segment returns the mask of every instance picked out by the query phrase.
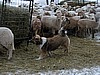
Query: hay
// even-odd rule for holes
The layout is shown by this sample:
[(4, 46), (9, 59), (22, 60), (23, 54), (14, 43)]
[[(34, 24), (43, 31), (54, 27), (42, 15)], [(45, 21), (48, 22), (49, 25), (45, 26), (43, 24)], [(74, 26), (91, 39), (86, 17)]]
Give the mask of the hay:
[[(1, 17), (2, 17), (2, 23), (1, 21), (2, 25), (1, 23), (0, 26), (7, 27), (11, 29), (15, 36), (15, 38), (23, 38), (27, 36), (29, 31), (29, 13), (27, 9), (13, 7), (5, 6), (7, 7), (3, 9), (3, 15), (2, 13)], [(0, 12), (0, 14), (1, 14), (2, 12)], [(1, 11), (1, 7), (0, 10)]]

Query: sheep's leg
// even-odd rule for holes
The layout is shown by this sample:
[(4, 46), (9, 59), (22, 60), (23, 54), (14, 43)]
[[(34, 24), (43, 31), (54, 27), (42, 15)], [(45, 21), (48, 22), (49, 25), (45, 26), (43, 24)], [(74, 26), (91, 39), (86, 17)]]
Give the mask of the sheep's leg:
[(86, 39), (87, 35), (87, 28), (85, 28), (84, 31), (84, 36)]
[(86, 28), (81, 31), (82, 33), (82, 37), (86, 37)]
[(80, 35), (79, 34), (80, 29), (78, 25), (75, 35), (76, 36)]
[(8, 60), (12, 58), (12, 49), (9, 49), (8, 51), (9, 55), (8, 56)]
[(83, 37), (82, 32), (84, 30), (80, 29), (79, 32), (79, 36), (82, 37)]
[(90, 36), (90, 29), (91, 28), (87, 29), (88, 36)]
[(82, 32), (83, 30), (81, 27), (78, 32), (78, 36), (81, 37), (83, 36)]
[(94, 38), (94, 29), (92, 29), (92, 38)]
[(86, 37), (89, 36), (89, 28), (86, 28)]
[(90, 30), (90, 34), (91, 36), (91, 31), (92, 29), (90, 27), (89, 32)]
[(57, 35), (58, 34), (58, 30), (55, 30), (55, 35)]
[(87, 31), (87, 35), (90, 36), (91, 32), (91, 28), (88, 28)]

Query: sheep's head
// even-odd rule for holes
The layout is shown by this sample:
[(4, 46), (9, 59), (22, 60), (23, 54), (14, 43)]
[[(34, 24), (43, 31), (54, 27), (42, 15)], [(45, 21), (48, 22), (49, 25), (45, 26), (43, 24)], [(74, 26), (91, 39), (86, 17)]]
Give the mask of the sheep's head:
[(41, 20), (37, 18), (32, 22), (32, 26), (33, 28), (31, 29), (36, 30), (40, 30), (41, 28)]
[(70, 22), (69, 18), (65, 17), (65, 19), (63, 19), (61, 26), (62, 27), (67, 27), (70, 23)]
[(47, 15), (47, 16), (51, 16), (52, 15), (48, 12), (44, 12), (43, 16), (44, 14), (44, 16)]

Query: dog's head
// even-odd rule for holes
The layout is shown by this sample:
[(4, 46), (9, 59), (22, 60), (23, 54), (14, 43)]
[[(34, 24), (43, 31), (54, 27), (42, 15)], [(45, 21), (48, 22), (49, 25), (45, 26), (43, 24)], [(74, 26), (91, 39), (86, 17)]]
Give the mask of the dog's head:
[(38, 35), (35, 36), (31, 39), (35, 41), (33, 42), (37, 45), (38, 45), (42, 44), (42, 40), (40, 36)]

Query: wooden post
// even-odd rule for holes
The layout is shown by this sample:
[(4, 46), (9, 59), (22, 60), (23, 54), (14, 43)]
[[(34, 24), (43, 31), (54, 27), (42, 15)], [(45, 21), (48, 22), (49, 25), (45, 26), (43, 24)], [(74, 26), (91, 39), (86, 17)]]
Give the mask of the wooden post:
[[(32, 20), (33, 8), (33, 6), (34, 0), (30, 0), (29, 9), (30, 16), (29, 19), (29, 31), (28, 35), (27, 46), (29, 45), (29, 40), (32, 39), (32, 32), (31, 28)], [(31, 6), (31, 4), (32, 4), (32, 5)]]
[(1, 27), (3, 24), (3, 18), (4, 10), (3, 12), (4, 8), (4, 4), (6, 4), (4, 2), (6, 1), (3, 0), (2, 5), (1, 17)]
[(47, 5), (49, 5), (49, 1), (47, 0), (46, 1)]
[(31, 9), (31, 0), (30, 0), (29, 7), (29, 13)]
[[(31, 24), (33, 11), (33, 4), (34, 0), (30, 0), (29, 8), (31, 9), (29, 9), (30, 15), (29, 24), (29, 28), (31, 28)], [(32, 7), (31, 5), (32, 3)]]

